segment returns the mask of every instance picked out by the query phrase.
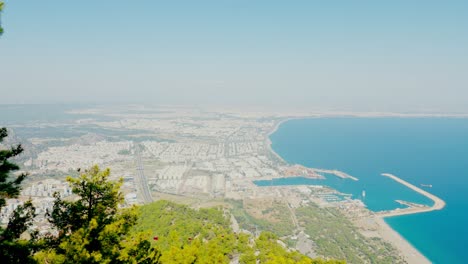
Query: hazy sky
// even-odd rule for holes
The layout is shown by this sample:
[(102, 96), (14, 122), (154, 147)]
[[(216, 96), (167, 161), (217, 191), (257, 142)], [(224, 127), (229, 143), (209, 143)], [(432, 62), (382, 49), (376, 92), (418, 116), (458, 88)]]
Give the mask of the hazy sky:
[(339, 108), (359, 110), (409, 110), (468, 111), (468, 1), (393, 0), (389, 1), (315, 1), (311, 0), (279, 1), (270, 0), (260, 1), (195, 0), (145, 1), (89, 0), (85, 1), (9, 0), (1, 17), (5, 32), (0, 39), (0, 103), (111, 102), (136, 102), (174, 104), (236, 105), (311, 108)]

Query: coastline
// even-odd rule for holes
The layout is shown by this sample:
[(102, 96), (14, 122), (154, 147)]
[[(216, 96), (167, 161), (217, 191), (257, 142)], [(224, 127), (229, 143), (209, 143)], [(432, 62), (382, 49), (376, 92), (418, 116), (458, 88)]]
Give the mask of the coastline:
[[(437, 197), (393, 175), (385, 173), (385, 176), (389, 177), (398, 182), (429, 198), (435, 202), (434, 206), (425, 208), (413, 208), (401, 209), (400, 210), (382, 213), (374, 212), (374, 220), (378, 227), (377, 230), (381, 238), (393, 245), (409, 264), (413, 263), (417, 264), (424, 263), (433, 263), (414, 246), (410, 243), (399, 233), (388, 224), (387, 224), (383, 218), (401, 215), (419, 213), (442, 209), (445, 205), (444, 201)], [(290, 120), (301, 119), (305, 119), (308, 117), (294, 117), (292, 118), (286, 118), (278, 121), (270, 132), (266, 134), (266, 138), (265, 142), (268, 150), (282, 162), (287, 163), (279, 154), (275, 152), (271, 146), (272, 143), (269, 137), (279, 129), (280, 125)], [(436, 200), (432, 199), (436, 197)], [(412, 209), (411, 211), (407, 209)]]
[(385, 222), (385, 218), (389, 217), (421, 213), (428, 212), (436, 210), (440, 210), (444, 208), (446, 204), (442, 199), (396, 176), (388, 173), (381, 173), (382, 176), (388, 177), (409, 188), (421, 194), (434, 201), (434, 205), (429, 207), (426, 206), (422, 207), (416, 207), (412, 206), (402, 209), (397, 208), (397, 209), (385, 212), (375, 214), (375, 221), (379, 227), (379, 234), (385, 239), (390, 242), (404, 255), (406, 260), (410, 263), (430, 263), (432, 262), (428, 259), (405, 239), (398, 232), (392, 228)]
[(270, 136), (276, 132), (282, 124), (286, 122), (291, 120), (302, 119), (301, 117), (288, 117), (277, 121), (272, 130), (265, 135), (265, 144), (269, 152), (275, 156), (279, 161), (287, 164), (288, 162), (284, 160), (281, 156), (274, 151), (272, 147), (272, 141), (270, 140)]
[(429, 263), (433, 263), (415, 247), (405, 239), (402, 235), (392, 228), (389, 224), (385, 222), (384, 217), (376, 215), (374, 218), (375, 222), (378, 226), (377, 231), (382, 239), (388, 242), (394, 246), (400, 253), (408, 263), (422, 264)]

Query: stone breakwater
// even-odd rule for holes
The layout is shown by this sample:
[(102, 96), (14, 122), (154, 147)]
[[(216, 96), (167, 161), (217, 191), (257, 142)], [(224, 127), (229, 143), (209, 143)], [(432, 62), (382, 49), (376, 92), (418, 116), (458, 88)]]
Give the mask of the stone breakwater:
[(436, 196), (406, 181), (401, 179), (394, 175), (387, 173), (383, 173), (382, 176), (388, 177), (396, 181), (421, 194), (434, 201), (434, 205), (429, 207), (430, 206), (422, 206), (424, 207), (416, 206), (411, 206), (407, 208), (401, 209), (397, 209), (389, 211), (378, 213), (381, 217), (386, 217), (402, 215), (419, 213), (432, 211), (436, 210), (440, 210), (444, 208), (446, 204), (443, 200)]

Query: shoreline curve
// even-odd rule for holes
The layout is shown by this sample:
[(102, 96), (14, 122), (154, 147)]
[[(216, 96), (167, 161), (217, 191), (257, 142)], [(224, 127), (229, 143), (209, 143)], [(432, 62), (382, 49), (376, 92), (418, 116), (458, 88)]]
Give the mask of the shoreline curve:
[[(399, 210), (400, 212), (389, 212), (383, 213), (373, 212), (375, 221), (379, 227), (378, 232), (383, 239), (389, 242), (398, 249), (408, 263), (416, 263), (420, 264), (425, 263), (433, 263), (405, 238), (398, 232), (385, 222), (384, 218), (389, 217), (408, 214), (412, 214), (432, 211), (435, 210), (439, 210), (445, 207), (445, 202), (441, 199), (393, 175), (385, 173), (387, 177), (389, 177), (398, 182), (416, 191), (419, 190), (421, 194), (425, 195), (426, 194), (430, 195), (430, 199), (435, 202), (434, 206), (427, 208), (418, 208), (412, 212), (408, 212), (408, 208)], [(307, 117), (290, 117), (278, 121), (270, 132), (266, 134), (265, 144), (269, 151), (282, 162), (287, 163), (280, 155), (273, 150), (270, 136), (277, 131), (282, 124), (290, 120), (301, 119), (307, 119)], [(437, 207), (433, 208), (436, 204), (437, 200)], [(406, 212), (401, 211), (406, 209)]]

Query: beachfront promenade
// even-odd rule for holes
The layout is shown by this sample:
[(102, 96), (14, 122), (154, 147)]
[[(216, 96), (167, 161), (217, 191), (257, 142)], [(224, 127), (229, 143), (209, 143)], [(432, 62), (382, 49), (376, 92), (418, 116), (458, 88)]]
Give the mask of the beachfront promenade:
[(401, 209), (397, 209), (390, 211), (386, 211), (378, 214), (379, 216), (384, 217), (397, 216), (402, 215), (419, 213), (432, 211), (436, 210), (440, 210), (444, 208), (446, 204), (443, 200), (436, 196), (406, 181), (401, 179), (394, 175), (387, 173), (383, 173), (382, 176), (388, 177), (427, 197), (433, 201), (434, 201), (434, 205), (430, 207), (412, 207)]

